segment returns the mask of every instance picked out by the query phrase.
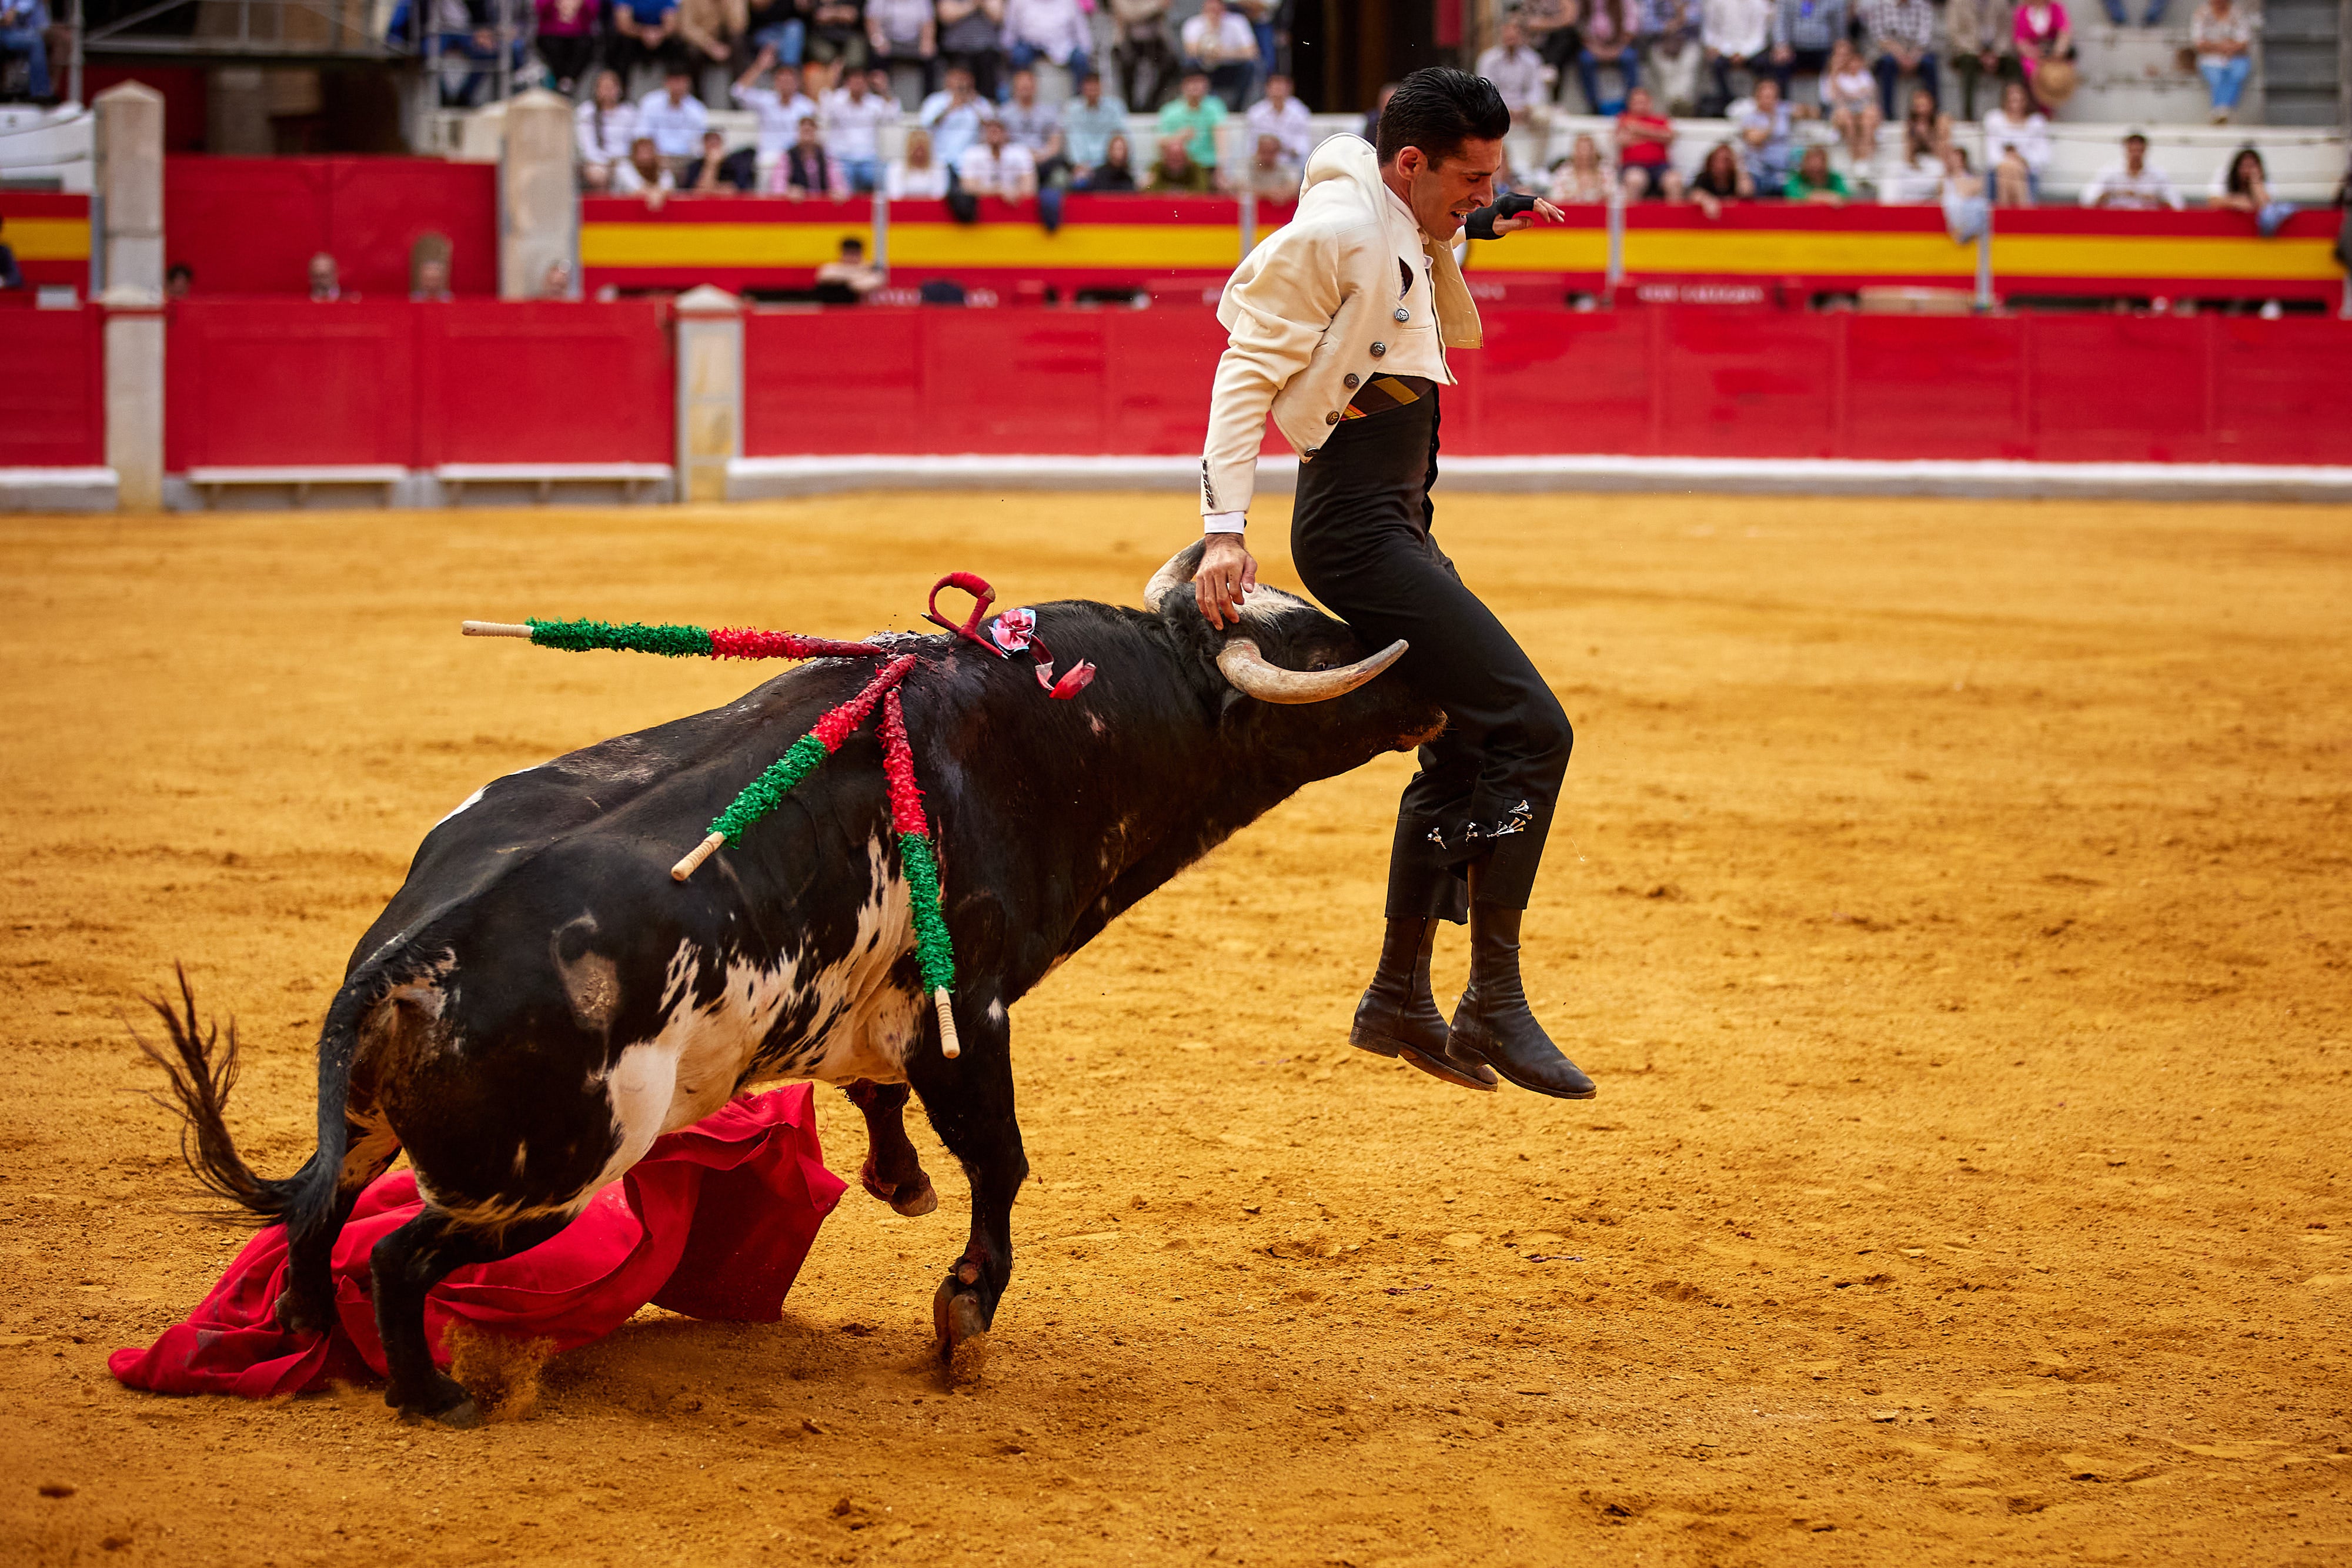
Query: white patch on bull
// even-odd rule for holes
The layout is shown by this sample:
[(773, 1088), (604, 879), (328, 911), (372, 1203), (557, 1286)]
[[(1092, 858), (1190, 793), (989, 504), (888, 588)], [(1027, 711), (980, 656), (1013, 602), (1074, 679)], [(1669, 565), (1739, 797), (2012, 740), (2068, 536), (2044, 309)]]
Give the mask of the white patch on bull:
[(986, 1009), (986, 1015), (992, 1023), (1003, 1024), (1007, 1017), (1005, 1006), (1001, 999), (992, 1000)]
[(517, 1145), (512, 1165), (513, 1173), (519, 1179), (524, 1176), (527, 1160), (527, 1141), (519, 1140)]
[(542, 763), (530, 766), (478, 788), (455, 808), (434, 824), (436, 829), (481, 801), (489, 789), (505, 780), (539, 768), (548, 764)]

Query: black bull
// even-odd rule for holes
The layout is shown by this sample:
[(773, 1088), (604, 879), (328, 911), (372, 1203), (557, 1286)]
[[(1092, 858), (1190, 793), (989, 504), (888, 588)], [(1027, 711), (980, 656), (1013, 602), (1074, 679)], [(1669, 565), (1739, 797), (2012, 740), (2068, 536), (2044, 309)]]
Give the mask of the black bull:
[(372, 1253), (372, 1291), (391, 1379), (385, 1398), (404, 1415), (468, 1424), (478, 1414), (461, 1387), (435, 1370), (423, 1327), (425, 1292), (453, 1269), (515, 1254), (552, 1236), (664, 1132), (698, 1121), (751, 1082), (794, 1077), (850, 1085), (869, 1123), (866, 1186), (908, 1213), (936, 1202), (899, 1120), (909, 1086), (971, 1180), (971, 1239), (935, 1298), (935, 1326), (945, 1349), (990, 1325), (1011, 1273), (1010, 1210), (1027, 1167), (1014, 1110), (1007, 1009), (1126, 909), (1299, 788), (1433, 734), (1443, 716), (1401, 679), (1371, 680), (1402, 646), (1369, 660), (1348, 627), (1290, 596), (1261, 590), (1237, 629), (1212, 631), (1185, 591), (1197, 545), (1155, 576), (1145, 612), (1079, 601), (1040, 606), (1037, 632), (1063, 657), (1093, 659), (1100, 675), (1076, 701), (1045, 701), (1030, 669), (942, 636), (905, 640), (922, 658), (905, 687), (906, 716), (936, 836), (956, 961), (961, 1057), (945, 1058), (920, 984), (877, 744), (869, 727), (683, 886), (668, 869), (745, 783), (871, 674), (871, 660), (824, 660), (777, 676), (730, 706), (606, 742), (493, 782), (427, 834), (403, 887), (358, 945), (320, 1030), (318, 1151), (292, 1178), (258, 1177), (237, 1156), (222, 1114), (235, 1050), (218, 1056), (168, 1009), (176, 1051), (160, 1053), (196, 1136), (192, 1162), (208, 1186), (289, 1229), (290, 1283), (278, 1312), (289, 1329), (319, 1331), (331, 1320), (331, 1249), (360, 1191), (405, 1150), (426, 1205)]

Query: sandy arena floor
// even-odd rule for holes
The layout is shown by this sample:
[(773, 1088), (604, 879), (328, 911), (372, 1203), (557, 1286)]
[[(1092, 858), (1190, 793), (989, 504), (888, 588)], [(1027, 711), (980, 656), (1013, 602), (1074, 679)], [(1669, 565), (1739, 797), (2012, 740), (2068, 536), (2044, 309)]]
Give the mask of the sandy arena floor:
[[(308, 1150), (313, 1031), (346, 956), (432, 821), (491, 776), (737, 694), (752, 672), (461, 642), (459, 617), (589, 612), (854, 633), (911, 622), (936, 574), (976, 570), (1014, 602), (1072, 595), (1129, 601), (1192, 522), (1181, 497), (967, 496), (677, 511), (14, 520), (0, 526), (0, 1563), (28, 1563), (1058, 1562), (1871, 1563), (2352, 1562), (2352, 1439), (2344, 1331), (2352, 1295), (2352, 977), (2351, 511), (2313, 508), (1464, 497), (1442, 506), (1442, 538), (1556, 680), (1580, 737), (1532, 940), (1530, 988), (1601, 1097), (1474, 1096), (1347, 1048), (1345, 1025), (1374, 948), (1397, 758), (1308, 791), (1147, 903), (1015, 1011), (1015, 1046), (1034, 1180), (1015, 1214), (1019, 1263), (982, 1375), (951, 1388), (931, 1364), (928, 1298), (965, 1230), (961, 1177), (921, 1129), (942, 1209), (906, 1222), (852, 1188), (777, 1326), (704, 1325), (655, 1312), (549, 1368), (537, 1414), (471, 1434), (400, 1428), (370, 1389), (265, 1406), (126, 1393), (102, 1365), (192, 1306), (241, 1235), (207, 1220), (122, 1021), (186, 959), (204, 1003), (237, 1018), (249, 1043), (232, 1117), (257, 1166), (289, 1171)], [(831, 1161), (855, 1176), (858, 1118), (820, 1093)]]

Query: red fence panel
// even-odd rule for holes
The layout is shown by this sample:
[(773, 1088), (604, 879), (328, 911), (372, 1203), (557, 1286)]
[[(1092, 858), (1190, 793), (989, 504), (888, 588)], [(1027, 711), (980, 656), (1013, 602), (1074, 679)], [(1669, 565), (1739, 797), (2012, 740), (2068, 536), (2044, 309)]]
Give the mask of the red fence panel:
[(2037, 318), (2032, 323), (2032, 417), (2035, 434), (2033, 456), (2043, 461), (2206, 461), (2211, 456), (2209, 431), (2209, 319), (2099, 316)]
[(669, 462), (675, 444), (672, 348), (657, 301), (507, 303), (462, 300), (408, 308), (415, 327), (419, 466), (441, 463)]
[(1854, 315), (1836, 318), (1845, 330), (1844, 433), (1838, 455), (1887, 460), (2021, 458), (2032, 455), (2025, 413), (2024, 341), (2030, 323), (2022, 319)]
[(0, 308), (0, 467), (92, 466), (105, 462), (101, 313), (93, 307), (68, 310), (38, 310), (15, 304)]
[(166, 260), (191, 266), (197, 295), (306, 294), (309, 258), (321, 250), (337, 257), (343, 291), (365, 300), (404, 300), (409, 292), (408, 256), (416, 239), (427, 232), (441, 233), (452, 245), (451, 288), (460, 296), (496, 292), (496, 166), (415, 158), (249, 158), (173, 156), (165, 163)]
[(2297, 322), (2210, 318), (2206, 324), (2213, 338), (2212, 457), (2221, 461), (2273, 464), (2352, 464), (2352, 321), (2328, 320)]

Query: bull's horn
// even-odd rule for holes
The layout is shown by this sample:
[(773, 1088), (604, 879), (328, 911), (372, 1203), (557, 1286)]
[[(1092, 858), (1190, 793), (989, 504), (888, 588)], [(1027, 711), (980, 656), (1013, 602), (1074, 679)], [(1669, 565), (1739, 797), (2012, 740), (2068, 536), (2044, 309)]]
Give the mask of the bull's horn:
[(1230, 684), (1246, 695), (1272, 704), (1302, 705), (1337, 698), (1366, 684), (1397, 661), (1407, 651), (1408, 643), (1402, 639), (1365, 659), (1337, 668), (1307, 672), (1288, 670), (1266, 662), (1255, 642), (1238, 637), (1229, 640), (1217, 655), (1217, 666)]
[(1148, 609), (1157, 613), (1164, 597), (1171, 591), (1182, 588), (1193, 581), (1204, 545), (1197, 542), (1181, 549), (1156, 571), (1147, 584), (1142, 597)]

